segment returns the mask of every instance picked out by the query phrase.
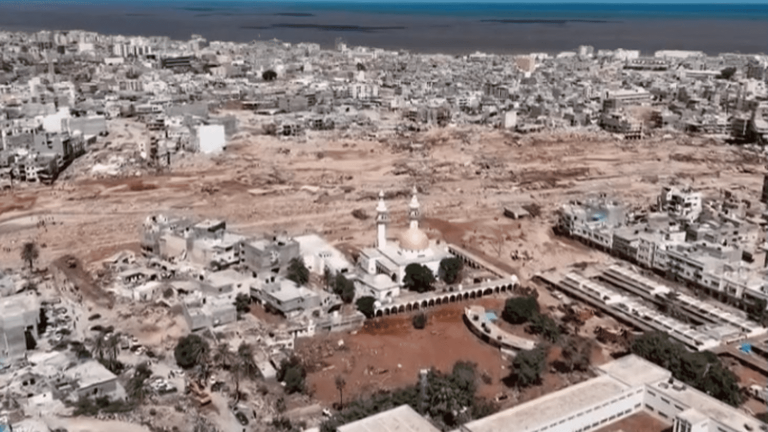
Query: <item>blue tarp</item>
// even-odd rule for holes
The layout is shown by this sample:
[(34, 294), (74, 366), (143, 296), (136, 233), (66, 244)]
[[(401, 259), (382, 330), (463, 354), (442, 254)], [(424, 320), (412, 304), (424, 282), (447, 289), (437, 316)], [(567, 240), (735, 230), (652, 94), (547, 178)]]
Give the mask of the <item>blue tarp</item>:
[(497, 315), (493, 312), (486, 312), (486, 318), (491, 321), (493, 321), (497, 320)]
[(740, 350), (746, 353), (751, 353), (752, 349), (752, 345), (748, 343), (745, 343), (741, 345)]

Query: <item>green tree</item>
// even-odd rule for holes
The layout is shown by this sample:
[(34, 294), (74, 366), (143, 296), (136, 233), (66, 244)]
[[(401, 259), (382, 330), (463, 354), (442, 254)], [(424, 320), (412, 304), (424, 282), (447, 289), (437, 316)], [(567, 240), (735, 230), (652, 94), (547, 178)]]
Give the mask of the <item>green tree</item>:
[(286, 373), (285, 378), (285, 386), (286, 392), (290, 394), (295, 393), (300, 393), (304, 391), (305, 377), (303, 373), (303, 369), (297, 368), (289, 368)]
[(242, 342), (238, 348), (237, 353), (235, 356), (232, 371), (236, 386), (235, 393), (237, 402), (240, 400), (240, 393), (239, 389), (242, 378), (246, 377), (253, 378), (258, 374), (258, 369), (255, 362), (253, 348), (249, 343)]
[(217, 345), (214, 350), (212, 358), (213, 362), (221, 368), (226, 370), (230, 369), (235, 361), (235, 357), (234, 354), (230, 348), (229, 344), (222, 342)]
[(537, 384), (541, 381), (541, 377), (545, 369), (548, 350), (543, 347), (538, 347), (532, 350), (522, 350), (517, 353), (512, 363), (512, 373), (510, 377), (513, 383), (519, 388), (524, 388), (532, 385)]
[(423, 329), (426, 327), (428, 320), (426, 314), (422, 312), (417, 314), (413, 316), (412, 321), (414, 328), (419, 329)]
[(287, 278), (295, 283), (300, 286), (305, 285), (309, 280), (310, 274), (303, 261), (301, 258), (293, 258), (290, 262), (287, 271)]
[(262, 73), (262, 76), (263, 80), (268, 81), (272, 81), (276, 79), (278, 75), (275, 71), (271, 70), (267, 70)]
[(539, 314), (539, 306), (535, 297), (529, 296), (524, 297), (516, 297), (506, 300), (504, 309), (502, 313), (502, 318), (512, 324), (522, 324), (529, 321)]
[(532, 333), (541, 335), (545, 339), (550, 342), (555, 343), (559, 340), (561, 332), (557, 323), (550, 317), (537, 312), (530, 321), (529, 329)]
[(36, 243), (32, 241), (24, 243), (21, 250), (20, 255), (21, 259), (26, 262), (30, 270), (34, 270), (34, 263), (39, 257), (39, 249)]
[(568, 337), (562, 349), (563, 364), (568, 371), (587, 371), (591, 363), (591, 355), (593, 348), (593, 344), (591, 340), (574, 337)]
[(152, 373), (147, 362), (143, 362), (137, 366), (133, 374), (127, 384), (127, 391), (130, 399), (138, 403), (140, 403), (144, 401), (149, 392), (145, 382), (151, 377)]
[(717, 355), (709, 351), (697, 352), (690, 352), (681, 344), (670, 339), (664, 332), (647, 332), (634, 340), (631, 346), (631, 352), (669, 370), (675, 378), (721, 401), (733, 406), (739, 406), (742, 400), (738, 377), (731, 371), (724, 367)]
[(354, 300), (355, 294), (355, 287), (354, 282), (348, 279), (342, 274), (337, 274), (334, 280), (333, 287), (333, 292), (340, 296), (345, 303), (350, 304)]
[(451, 257), (441, 260), (439, 268), (439, 273), (442, 280), (448, 284), (452, 284), (456, 282), (459, 278), (463, 269), (464, 264), (462, 260), (456, 257)]
[(734, 76), (737, 71), (736, 67), (725, 67), (727, 68), (722, 69), (720, 73), (719, 78), (727, 80), (729, 80)]
[(406, 266), (405, 271), (405, 275), (403, 279), (403, 283), (406, 288), (412, 291), (423, 293), (434, 289), (433, 285), (435, 281), (434, 275), (430, 269), (422, 264), (413, 263)]
[(250, 311), (250, 307), (251, 299), (250, 295), (245, 293), (241, 293), (236, 296), (234, 304), (238, 313), (245, 313)]
[(277, 372), (276, 377), (279, 382), (284, 382), (286, 392), (290, 394), (304, 391), (305, 385), (306, 371), (299, 358), (293, 355), (291, 358), (282, 362)]
[(368, 318), (373, 318), (375, 313), (374, 306), (376, 299), (370, 296), (366, 296), (357, 300), (356, 305), (358, 310), (364, 314)]
[(336, 389), (339, 391), (340, 399), (339, 405), (339, 409), (342, 409), (343, 405), (343, 391), (346, 386), (346, 381), (341, 375), (337, 375), (334, 381)]
[(202, 338), (195, 334), (191, 334), (181, 338), (174, 349), (174, 353), (177, 364), (183, 368), (188, 369), (198, 365), (204, 363), (209, 352), (209, 344)]

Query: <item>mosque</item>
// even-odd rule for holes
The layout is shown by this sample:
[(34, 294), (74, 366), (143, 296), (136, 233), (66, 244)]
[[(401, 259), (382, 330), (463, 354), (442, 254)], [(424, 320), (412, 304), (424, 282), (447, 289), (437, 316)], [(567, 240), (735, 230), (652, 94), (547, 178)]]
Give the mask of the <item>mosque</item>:
[(414, 188), (412, 197), (408, 207), (409, 228), (401, 232), (396, 242), (387, 240), (387, 228), (389, 224), (389, 212), (385, 203), (383, 191), (379, 193), (376, 221), (377, 228), (376, 247), (362, 250), (358, 264), (360, 269), (357, 282), (358, 294), (366, 296), (370, 295), (380, 300), (385, 300), (389, 297), (397, 297), (400, 293), (406, 268), (409, 264), (416, 263), (425, 265), (437, 276), (441, 259), (453, 256), (448, 252), (447, 245), (440, 245), (430, 240), (424, 232), (419, 228), (420, 210), (420, 204), (417, 197), (417, 190)]

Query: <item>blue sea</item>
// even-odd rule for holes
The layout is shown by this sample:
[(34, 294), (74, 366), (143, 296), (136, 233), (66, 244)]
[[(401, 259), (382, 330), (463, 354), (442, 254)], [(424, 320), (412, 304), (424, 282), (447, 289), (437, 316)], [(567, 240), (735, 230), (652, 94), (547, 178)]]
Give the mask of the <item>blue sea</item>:
[(733, 4), (532, 3), (431, 1), (412, 2), (320, 1), (268, 2), (254, 1), (198, 1), (168, 0), (162, 1), (56, 0), (0, 0), (0, 29), (25, 31), (82, 29), (109, 34), (142, 35), (163, 35), (185, 40), (192, 34), (200, 34), (211, 40), (226, 40), (244, 42), (277, 38), (288, 42), (315, 42), (330, 48), (338, 37), (350, 44), (431, 53), (462, 54), (477, 51), (501, 53), (556, 52), (575, 49), (580, 45), (591, 45), (598, 49), (638, 49), (648, 54), (661, 49), (681, 49), (700, 50), (712, 54), (724, 52), (759, 53), (768, 52), (768, 4), (751, 3)]

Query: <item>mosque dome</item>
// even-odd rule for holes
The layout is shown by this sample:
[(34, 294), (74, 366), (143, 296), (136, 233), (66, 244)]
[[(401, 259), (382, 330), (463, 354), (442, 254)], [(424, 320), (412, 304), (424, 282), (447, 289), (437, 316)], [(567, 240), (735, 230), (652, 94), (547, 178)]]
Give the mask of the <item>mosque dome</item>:
[(400, 234), (399, 242), (401, 249), (409, 251), (422, 251), (430, 247), (429, 239), (426, 234), (417, 227), (412, 227)]

